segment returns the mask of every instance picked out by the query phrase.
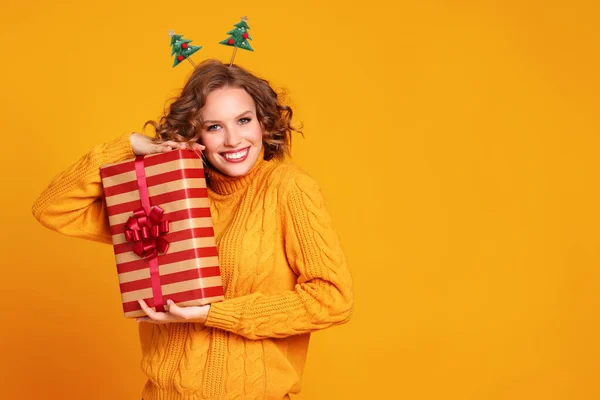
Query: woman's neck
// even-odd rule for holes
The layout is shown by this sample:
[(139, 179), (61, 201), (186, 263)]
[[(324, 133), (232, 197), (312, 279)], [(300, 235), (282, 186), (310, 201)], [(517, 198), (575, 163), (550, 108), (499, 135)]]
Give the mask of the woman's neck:
[(208, 163), (205, 167), (205, 170), (209, 187), (216, 193), (223, 195), (231, 194), (247, 186), (253, 179), (257, 173), (266, 163), (264, 159), (264, 147), (259, 154), (257, 160), (253, 166), (245, 175), (234, 177), (226, 175)]

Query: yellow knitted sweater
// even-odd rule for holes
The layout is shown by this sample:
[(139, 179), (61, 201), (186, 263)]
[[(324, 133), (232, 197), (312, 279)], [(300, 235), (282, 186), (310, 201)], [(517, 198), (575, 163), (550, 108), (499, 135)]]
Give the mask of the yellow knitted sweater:
[[(208, 170), (210, 202), (226, 300), (211, 305), (206, 323), (138, 324), (142, 353), (141, 368), (148, 378), (142, 393), (143, 400), (254, 399), (285, 399), (300, 390), (310, 332), (346, 322), (352, 314), (353, 296), (351, 276), (319, 188), (315, 181), (290, 162), (265, 161), (261, 158), (246, 176), (235, 178), (225, 176), (214, 170)], [(111, 244), (111, 239), (99, 171), (99, 166), (135, 157), (127, 133), (108, 143), (96, 146), (76, 163), (56, 177), (33, 205), (33, 215), (45, 226), (64, 234)]]

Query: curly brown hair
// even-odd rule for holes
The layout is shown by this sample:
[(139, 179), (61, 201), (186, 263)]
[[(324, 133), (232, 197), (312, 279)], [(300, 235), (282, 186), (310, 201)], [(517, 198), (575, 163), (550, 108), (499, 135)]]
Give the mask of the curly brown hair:
[(205, 104), (208, 94), (214, 90), (225, 87), (236, 87), (243, 88), (253, 98), (256, 108), (257, 118), (263, 130), (264, 159), (269, 160), (273, 158), (281, 159), (290, 154), (292, 130), (302, 134), (300, 130), (291, 125), (293, 112), (290, 107), (281, 103), (280, 99), (284, 97), (283, 91), (279, 94), (273, 89), (267, 80), (258, 77), (241, 67), (234, 64), (230, 66), (215, 59), (208, 59), (199, 64), (186, 83), (180, 95), (176, 97), (158, 123), (151, 120), (144, 123), (144, 129), (148, 124), (155, 128), (155, 140), (160, 141), (172, 140), (179, 142), (194, 142), (199, 140), (202, 126), (201, 111)]

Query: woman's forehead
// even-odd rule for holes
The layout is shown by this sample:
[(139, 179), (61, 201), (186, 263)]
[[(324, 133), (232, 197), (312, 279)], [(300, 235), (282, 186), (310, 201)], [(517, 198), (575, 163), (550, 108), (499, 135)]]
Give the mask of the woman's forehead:
[(203, 119), (207, 120), (214, 119), (226, 119), (235, 118), (245, 111), (255, 111), (255, 106), (253, 98), (242, 88), (236, 88), (226, 87), (224, 88), (216, 89), (208, 95), (204, 106), (202, 112)]

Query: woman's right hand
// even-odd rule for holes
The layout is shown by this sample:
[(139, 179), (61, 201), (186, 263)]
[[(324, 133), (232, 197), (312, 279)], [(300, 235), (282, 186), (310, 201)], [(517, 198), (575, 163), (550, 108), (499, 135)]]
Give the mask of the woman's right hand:
[(130, 136), (130, 140), (134, 154), (137, 155), (145, 155), (170, 151), (176, 149), (186, 149), (202, 151), (205, 147), (198, 143), (190, 144), (172, 141), (171, 140), (158, 143), (151, 138), (143, 134), (137, 133), (132, 133)]

